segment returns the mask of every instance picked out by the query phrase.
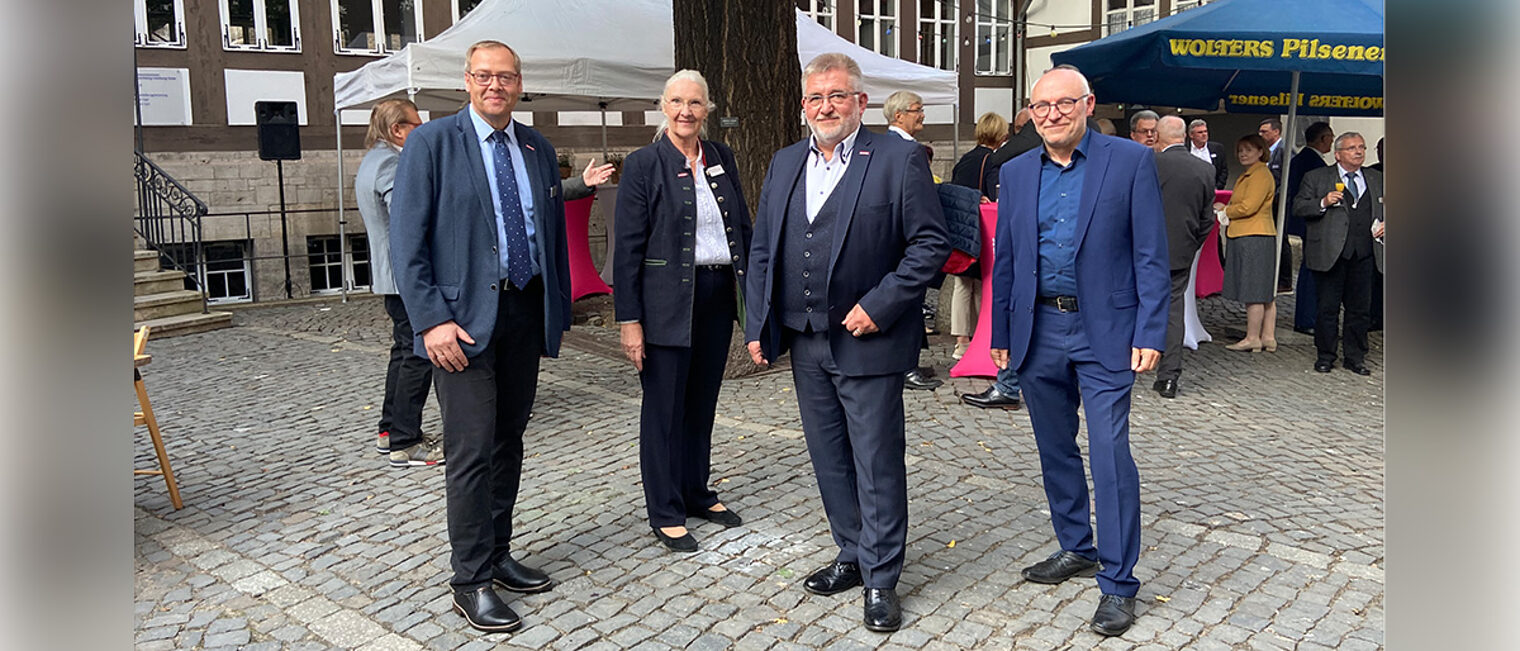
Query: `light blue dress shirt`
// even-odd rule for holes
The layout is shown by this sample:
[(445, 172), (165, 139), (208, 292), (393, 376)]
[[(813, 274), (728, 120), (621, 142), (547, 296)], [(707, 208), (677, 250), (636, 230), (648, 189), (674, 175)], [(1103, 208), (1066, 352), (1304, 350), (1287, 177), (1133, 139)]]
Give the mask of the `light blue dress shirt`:
[[(496, 222), (500, 270), (499, 276), (506, 279), (509, 259), (500, 195), (497, 189), (493, 149), (494, 144), (488, 139), (495, 130), (471, 106), (468, 110), (475, 128), (489, 187)], [(534, 218), (533, 188), (515, 131), (516, 121), (511, 121), (504, 130), (509, 140), (508, 151), (512, 161), (518, 189), (519, 200), (523, 213), (533, 274), (538, 276), (541, 272), (535, 237), (536, 230)]]

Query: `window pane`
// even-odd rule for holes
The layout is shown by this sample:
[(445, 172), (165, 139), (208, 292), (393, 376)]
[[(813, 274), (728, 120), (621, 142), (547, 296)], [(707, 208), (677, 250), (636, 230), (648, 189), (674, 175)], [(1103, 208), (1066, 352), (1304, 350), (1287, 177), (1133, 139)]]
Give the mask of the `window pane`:
[(876, 50), (875, 43), (875, 21), (871, 19), (862, 19), (860, 26), (860, 32), (858, 45), (869, 50)]
[(296, 46), (295, 35), (295, 30), (292, 18), (291, 0), (265, 0), (266, 20), (266, 41), (269, 46), (276, 47), (292, 47)]
[(174, 0), (145, 0), (145, 6), (148, 32), (147, 39), (149, 43), (180, 43), (178, 28), (178, 17), (175, 11)]
[(481, 4), (482, 0), (458, 0), (459, 12), (459, 17), (461, 18), (468, 14), (472, 9)]
[(376, 40), (373, 32), (374, 24), (372, 7), (369, 0), (337, 0), (340, 37), (344, 49), (372, 51), (376, 49)]
[(1129, 5), (1128, 0), (1107, 0), (1107, 10), (1112, 11), (1127, 9)]
[(1135, 27), (1153, 21), (1155, 17), (1156, 10), (1153, 6), (1152, 8), (1138, 9), (1134, 10), (1134, 16), (1133, 23)]
[(418, 41), (416, 22), (415, 0), (382, 0), (382, 15), (384, 19), (386, 36), (385, 40), (386, 48), (393, 51), (400, 50), (407, 44)]
[(257, 36), (255, 27), (254, 8), (254, 0), (225, 0), (227, 7), (227, 23), (225, 27), (227, 32), (228, 44), (232, 46), (257, 46)]

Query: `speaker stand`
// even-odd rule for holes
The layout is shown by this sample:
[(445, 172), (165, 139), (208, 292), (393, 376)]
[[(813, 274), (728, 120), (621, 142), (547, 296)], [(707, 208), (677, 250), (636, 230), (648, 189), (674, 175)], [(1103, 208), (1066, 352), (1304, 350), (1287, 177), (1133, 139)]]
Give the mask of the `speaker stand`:
[(276, 160), (278, 181), (281, 223), (281, 238), (283, 251), (284, 273), (284, 282), (287, 299), (293, 298), (292, 281), (288, 235), (287, 210), (283, 176), (283, 160)]

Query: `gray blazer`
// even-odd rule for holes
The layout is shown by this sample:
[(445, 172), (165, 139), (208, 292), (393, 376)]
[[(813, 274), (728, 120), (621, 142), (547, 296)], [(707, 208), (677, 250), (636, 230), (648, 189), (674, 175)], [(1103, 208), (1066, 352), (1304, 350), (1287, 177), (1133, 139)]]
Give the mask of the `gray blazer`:
[[(1339, 165), (1332, 165), (1306, 173), (1292, 205), (1294, 214), (1306, 220), (1307, 230), (1304, 240), (1304, 256), (1307, 267), (1314, 271), (1328, 271), (1344, 249), (1349, 229), (1348, 202), (1321, 210), (1320, 202), (1334, 187), (1339, 179)], [(1373, 221), (1383, 219), (1383, 178), (1380, 172), (1364, 166), (1361, 170), (1368, 186), (1360, 201), (1370, 201)], [(1374, 242), (1374, 255), (1380, 254), (1380, 247)]]
[(371, 276), (371, 292), (377, 294), (399, 294), (393, 275), (390, 254), (389, 233), (391, 197), (399, 158), (399, 149), (387, 142), (379, 141), (367, 152), (359, 165), (355, 181), (356, 202), (365, 227), (369, 244), (369, 260)]
[(1212, 207), (1214, 199), (1214, 166), (1204, 162), (1189, 152), (1185, 144), (1170, 147), (1156, 155), (1156, 164), (1161, 190), (1161, 197), (1166, 226), (1170, 269), (1174, 271), (1190, 268), (1197, 252), (1212, 229), (1215, 217)]

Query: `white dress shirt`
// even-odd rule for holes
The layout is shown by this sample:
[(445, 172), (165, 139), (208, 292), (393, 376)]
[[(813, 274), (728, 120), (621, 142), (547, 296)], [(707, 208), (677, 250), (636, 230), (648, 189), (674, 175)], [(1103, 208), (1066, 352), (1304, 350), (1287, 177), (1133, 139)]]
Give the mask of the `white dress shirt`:
[(1203, 161), (1212, 165), (1214, 161), (1208, 149), (1207, 144), (1200, 148), (1194, 148), (1189, 140), (1188, 149), (1189, 153)]
[(853, 145), (859, 133), (860, 127), (836, 145), (831, 160), (825, 160), (815, 138), (810, 136), (809, 147), (810, 152), (806, 167), (806, 214), (809, 224), (813, 222), (829, 195), (844, 175), (853, 156)]
[(695, 236), (695, 263), (699, 265), (732, 265), (732, 260), (719, 207), (712, 189), (716, 184), (708, 179), (705, 161), (705, 149), (699, 155), (694, 165), (688, 160), (688, 168), (691, 172), (695, 190), (697, 213), (697, 224)]

